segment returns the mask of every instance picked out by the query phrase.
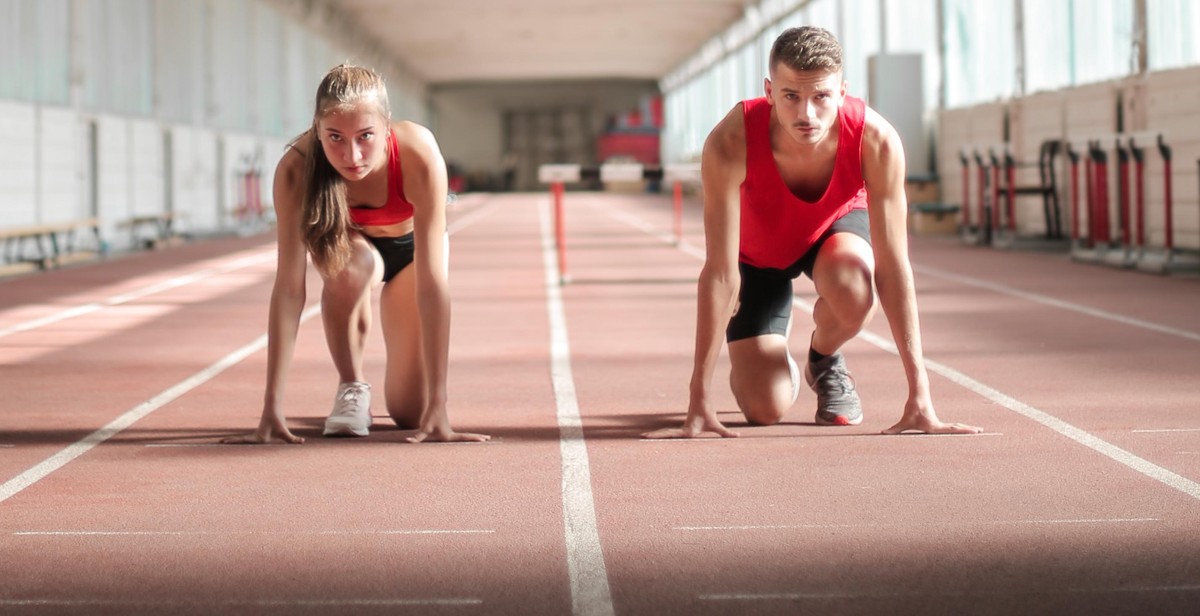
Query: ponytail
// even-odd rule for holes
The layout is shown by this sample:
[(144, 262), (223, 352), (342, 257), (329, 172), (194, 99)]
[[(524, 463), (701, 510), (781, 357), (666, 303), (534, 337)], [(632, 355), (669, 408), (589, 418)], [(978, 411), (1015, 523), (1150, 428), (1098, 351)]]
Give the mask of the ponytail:
[(310, 134), (307, 181), (303, 203), (302, 228), (304, 240), (316, 266), (326, 276), (336, 275), (344, 268), (349, 258), (350, 250), (349, 230), (350, 224), (346, 196), (345, 181), (328, 160), (320, 143), (314, 126)]

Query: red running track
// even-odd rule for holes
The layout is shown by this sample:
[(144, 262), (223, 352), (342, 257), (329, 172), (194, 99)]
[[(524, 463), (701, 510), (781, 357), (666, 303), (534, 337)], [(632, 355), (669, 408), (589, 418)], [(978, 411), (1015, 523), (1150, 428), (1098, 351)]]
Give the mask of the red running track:
[[(940, 238), (913, 238), (925, 346), (938, 410), (945, 418), (982, 425), (986, 434), (960, 437), (881, 436), (903, 405), (904, 379), (882, 316), (845, 350), (868, 414), (858, 428), (822, 428), (811, 424), (813, 395), (805, 393), (778, 427), (745, 427), (725, 387), (718, 401), (740, 439), (667, 442), (642, 441), (641, 432), (681, 421), (686, 404), (701, 245), (698, 204), (688, 202), (684, 245), (672, 245), (669, 197), (567, 193), (570, 286), (556, 285), (545, 195), (468, 196), (451, 210), (453, 315), (449, 409), (456, 428), (493, 434), (486, 444), (406, 444), (378, 407), (375, 430), (365, 440), (321, 439), (319, 431), (336, 383), (317, 317), (303, 323), (285, 403), (293, 425), (309, 440), (304, 446), (222, 446), (219, 438), (251, 429), (257, 420), (266, 360), (262, 341), (274, 264), (271, 236), (213, 240), (0, 283), (0, 614), (221, 614), (306, 613), (595, 614), (1193, 614), (1200, 603), (1200, 288), (1194, 278), (1167, 278), (1072, 263), (1057, 255), (992, 251)], [(803, 353), (812, 285), (799, 284), (793, 353)], [(382, 345), (376, 328), (368, 347), (368, 374), (382, 379)], [(311, 277), (310, 304), (319, 297), (319, 278)]]

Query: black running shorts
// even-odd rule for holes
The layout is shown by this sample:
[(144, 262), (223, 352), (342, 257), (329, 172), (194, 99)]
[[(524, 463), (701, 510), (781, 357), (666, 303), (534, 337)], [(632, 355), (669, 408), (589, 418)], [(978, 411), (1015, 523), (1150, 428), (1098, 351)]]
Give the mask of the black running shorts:
[(383, 282), (388, 282), (407, 266), (413, 262), (414, 256), (414, 234), (411, 232), (405, 235), (397, 237), (377, 237), (365, 236), (379, 252), (384, 264)]
[(738, 305), (728, 325), (726, 334), (728, 342), (769, 334), (786, 335), (792, 307), (793, 287), (792, 280), (802, 274), (812, 277), (812, 269), (817, 255), (824, 242), (835, 233), (853, 233), (870, 243), (869, 220), (866, 209), (854, 209), (835, 221), (831, 226), (800, 259), (786, 269), (758, 268), (739, 262), (741, 281)]

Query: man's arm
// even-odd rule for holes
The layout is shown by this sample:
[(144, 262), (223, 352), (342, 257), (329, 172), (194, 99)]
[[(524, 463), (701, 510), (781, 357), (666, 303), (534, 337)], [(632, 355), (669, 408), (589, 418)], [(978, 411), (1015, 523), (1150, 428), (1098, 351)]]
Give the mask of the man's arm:
[(868, 109), (862, 145), (862, 169), (868, 197), (871, 237), (875, 260), (875, 281), (881, 306), (886, 316), (907, 378), (909, 392), (901, 420), (883, 432), (890, 434), (912, 431), (935, 433), (979, 433), (982, 429), (962, 424), (947, 424), (939, 420), (933, 406), (927, 372), (923, 357), (915, 289), (907, 242), (907, 204), (904, 184), (906, 171), (903, 148), (899, 135), (891, 125), (873, 110)]
[(739, 104), (719, 123), (706, 140), (702, 155), (701, 170), (703, 188), (706, 259), (699, 278), (694, 364), (689, 390), (688, 414), (681, 428), (659, 430), (646, 434), (646, 438), (691, 438), (710, 432), (726, 437), (738, 436), (723, 426), (709, 403), (710, 385), (722, 344), (724, 330), (735, 308), (740, 281), (737, 262), (739, 245), (740, 187), (745, 177), (745, 135), (742, 108)]

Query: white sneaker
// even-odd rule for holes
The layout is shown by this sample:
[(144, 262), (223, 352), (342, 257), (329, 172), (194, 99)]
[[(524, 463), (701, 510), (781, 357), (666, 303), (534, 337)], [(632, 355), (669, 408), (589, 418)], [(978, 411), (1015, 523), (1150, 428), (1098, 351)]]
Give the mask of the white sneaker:
[(334, 407), (324, 426), (324, 436), (367, 436), (372, 422), (372, 417), (370, 411), (370, 385), (364, 382), (355, 381), (339, 385)]

